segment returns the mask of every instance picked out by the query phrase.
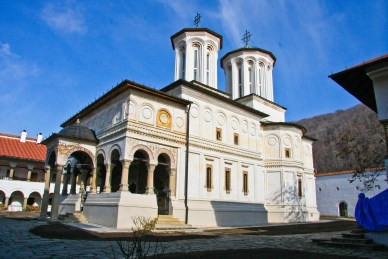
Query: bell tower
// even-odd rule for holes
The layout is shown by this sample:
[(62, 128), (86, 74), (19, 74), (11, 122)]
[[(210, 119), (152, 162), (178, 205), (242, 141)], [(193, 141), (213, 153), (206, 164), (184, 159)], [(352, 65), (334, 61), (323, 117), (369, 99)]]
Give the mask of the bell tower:
[[(194, 80), (213, 88), (217, 88), (217, 67), (218, 53), (222, 46), (222, 36), (206, 28), (186, 28), (171, 36), (172, 47), (175, 51), (175, 73), (174, 80), (183, 79), (187, 81), (191, 81)], [(194, 24), (198, 26), (200, 17), (198, 13)]]
[(221, 59), (221, 68), (224, 69), (226, 77), (226, 92), (232, 95), (232, 99), (237, 99), (251, 94), (255, 94), (263, 98), (272, 102), (274, 101), (273, 88), (273, 82), (272, 73), (276, 60), (275, 56), (270, 52), (263, 49), (248, 46), (249, 39), (251, 35), (248, 31), (244, 35), (243, 41), (245, 42), (245, 47), (229, 52)]

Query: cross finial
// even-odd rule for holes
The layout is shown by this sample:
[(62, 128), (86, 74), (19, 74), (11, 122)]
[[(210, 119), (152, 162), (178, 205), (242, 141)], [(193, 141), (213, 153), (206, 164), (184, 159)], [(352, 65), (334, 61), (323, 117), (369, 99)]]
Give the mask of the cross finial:
[(194, 24), (196, 27), (197, 29), (200, 22), (201, 17), (200, 13), (197, 12), (197, 15), (195, 17)]
[(249, 34), (251, 33), (246, 30), (245, 35), (244, 33), (242, 41), (245, 42), (245, 47), (247, 47), (251, 36), (253, 35)]

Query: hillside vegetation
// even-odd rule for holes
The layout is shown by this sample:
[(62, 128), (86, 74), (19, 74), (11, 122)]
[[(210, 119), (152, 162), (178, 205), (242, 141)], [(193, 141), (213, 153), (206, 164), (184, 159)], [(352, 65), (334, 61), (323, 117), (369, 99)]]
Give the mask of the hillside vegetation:
[[(385, 142), (384, 129), (378, 120), (376, 113), (371, 110), (362, 103), (346, 110), (339, 110), (334, 113), (326, 114), (305, 119), (295, 122), (304, 126), (307, 130), (307, 135), (318, 139), (313, 145), (315, 173), (320, 173), (356, 169), (361, 165), (368, 167), (377, 167), (384, 166), (383, 160), (385, 153)], [(344, 149), (344, 140), (346, 140), (346, 149)], [(354, 151), (349, 153), (349, 150)]]

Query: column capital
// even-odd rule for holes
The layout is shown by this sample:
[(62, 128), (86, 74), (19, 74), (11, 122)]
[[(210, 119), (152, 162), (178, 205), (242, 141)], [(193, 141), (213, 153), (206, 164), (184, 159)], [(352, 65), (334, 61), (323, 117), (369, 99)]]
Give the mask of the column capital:
[(152, 170), (153, 171), (157, 165), (158, 164), (152, 164), (148, 163), (146, 164), (147, 168), (148, 171)]

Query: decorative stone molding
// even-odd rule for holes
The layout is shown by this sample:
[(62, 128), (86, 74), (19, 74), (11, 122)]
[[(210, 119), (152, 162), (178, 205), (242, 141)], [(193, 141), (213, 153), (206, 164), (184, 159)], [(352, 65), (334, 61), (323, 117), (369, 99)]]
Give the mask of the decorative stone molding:
[(271, 168), (285, 168), (283, 167), (292, 168), (305, 169), (305, 168), (302, 162), (296, 161), (289, 161), (277, 160), (274, 160), (270, 161), (264, 161), (264, 167), (268, 169)]

